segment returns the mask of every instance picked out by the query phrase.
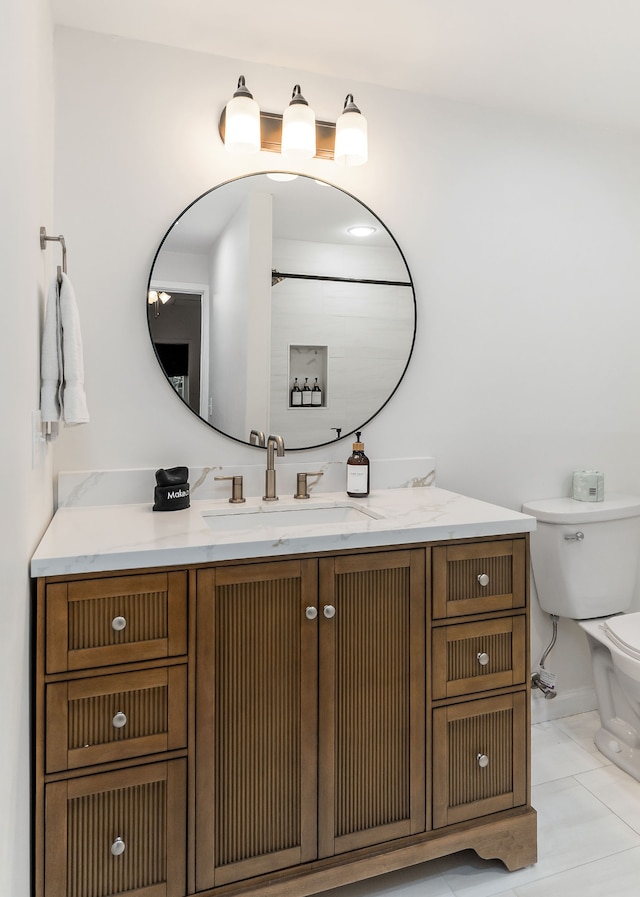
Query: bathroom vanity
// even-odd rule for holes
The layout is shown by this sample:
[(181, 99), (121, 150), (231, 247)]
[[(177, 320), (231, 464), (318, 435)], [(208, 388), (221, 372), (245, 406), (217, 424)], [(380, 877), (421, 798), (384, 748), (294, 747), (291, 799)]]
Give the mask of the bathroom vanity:
[(434, 488), (380, 490), (354, 503), (341, 494), (323, 494), (305, 502), (281, 501), (271, 510), (255, 498), (235, 510), (225, 501), (197, 501), (186, 511), (154, 515), (149, 504), (59, 510), (31, 563), (37, 582), (35, 704), (35, 860), (37, 897), (236, 895), (306, 895), (468, 848), (517, 870), (536, 861), (536, 815), (530, 804), (528, 597), (531, 517)]

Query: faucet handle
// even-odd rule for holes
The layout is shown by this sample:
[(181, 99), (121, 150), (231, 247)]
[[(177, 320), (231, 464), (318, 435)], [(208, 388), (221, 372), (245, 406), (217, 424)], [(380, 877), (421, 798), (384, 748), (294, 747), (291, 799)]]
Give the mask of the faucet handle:
[(295, 495), (293, 497), (296, 499), (307, 499), (310, 497), (308, 490), (307, 477), (312, 476), (319, 477), (323, 475), (322, 471), (318, 472), (301, 472), (297, 473), (297, 487)]
[(233, 475), (231, 476), (215, 476), (214, 480), (219, 481), (228, 480), (232, 480), (232, 495), (229, 499), (229, 503), (243, 503), (247, 500), (243, 496), (243, 475)]

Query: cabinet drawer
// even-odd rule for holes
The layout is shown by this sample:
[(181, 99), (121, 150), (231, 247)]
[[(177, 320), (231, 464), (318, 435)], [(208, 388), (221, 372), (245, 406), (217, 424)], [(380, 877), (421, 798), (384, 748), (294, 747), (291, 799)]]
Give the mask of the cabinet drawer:
[(187, 606), (187, 573), (180, 571), (171, 573), (143, 574), (48, 584), (46, 596), (46, 673), (54, 673), (186, 654)]
[(524, 539), (518, 539), (473, 544), (440, 546), (433, 548), (433, 615), (435, 619), (447, 618), (524, 607), (526, 600), (526, 559)]
[(185, 665), (177, 666), (49, 684), (46, 689), (46, 769), (47, 773), (186, 747), (187, 678)]
[(525, 804), (527, 799), (526, 786), (526, 692), (511, 694), (434, 709), (433, 714), (434, 757), (433, 762), (433, 827), (437, 828)]
[(462, 623), (434, 628), (432, 635), (432, 669), (433, 699), (435, 700), (524, 683), (526, 655), (525, 635), (526, 629), (524, 615), (474, 623)]
[(127, 897), (182, 897), (186, 892), (185, 869), (186, 817), (186, 761), (181, 759), (126, 770), (53, 783), (46, 786), (45, 799), (46, 838), (45, 853), (45, 897), (107, 897), (126, 893)]

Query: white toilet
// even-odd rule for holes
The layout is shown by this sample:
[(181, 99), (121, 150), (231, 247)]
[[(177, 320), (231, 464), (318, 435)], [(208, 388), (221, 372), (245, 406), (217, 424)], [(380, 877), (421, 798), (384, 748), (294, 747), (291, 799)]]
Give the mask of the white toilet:
[(640, 549), (640, 498), (634, 496), (612, 495), (599, 502), (584, 502), (566, 498), (549, 499), (525, 503), (522, 511), (537, 518), (537, 529), (531, 540), (532, 571), (541, 608), (550, 614), (576, 620), (586, 633), (590, 649), (601, 725), (595, 740), (598, 749), (615, 764), (640, 781), (640, 613), (625, 614), (631, 603), (636, 582)]

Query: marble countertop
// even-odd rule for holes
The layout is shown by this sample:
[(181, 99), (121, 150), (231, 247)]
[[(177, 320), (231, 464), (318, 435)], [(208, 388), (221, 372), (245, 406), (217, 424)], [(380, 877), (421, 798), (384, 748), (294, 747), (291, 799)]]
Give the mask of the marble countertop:
[[(151, 503), (88, 507), (65, 507), (57, 511), (32, 559), (31, 574), (35, 577), (206, 563), (215, 561), (278, 556), (297, 553), (318, 552), (520, 533), (534, 531), (536, 522), (534, 517), (434, 487), (380, 489), (365, 499), (349, 499), (344, 492), (313, 495), (308, 500), (296, 501), (290, 498), (271, 503), (258, 498), (248, 498), (245, 504), (235, 506), (223, 499), (193, 501), (187, 510), (153, 513)], [(271, 512), (291, 511), (293, 519), (298, 510), (356, 506), (374, 517), (355, 514), (359, 519), (347, 522), (324, 523), (295, 521), (294, 525), (275, 525), (268, 519)], [(229, 530), (218, 517), (214, 530), (207, 522), (207, 515), (231, 514)]]

